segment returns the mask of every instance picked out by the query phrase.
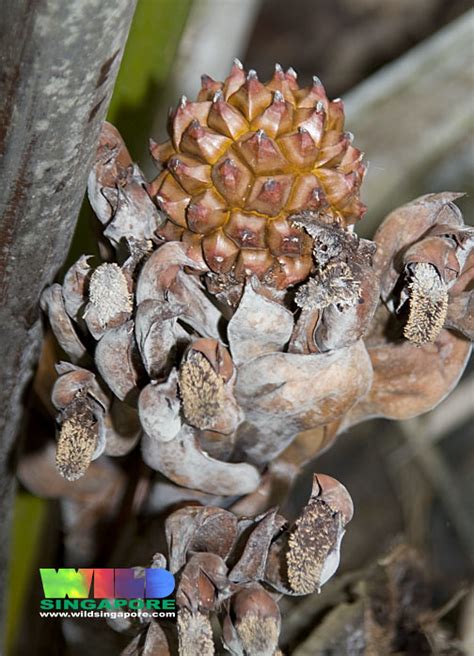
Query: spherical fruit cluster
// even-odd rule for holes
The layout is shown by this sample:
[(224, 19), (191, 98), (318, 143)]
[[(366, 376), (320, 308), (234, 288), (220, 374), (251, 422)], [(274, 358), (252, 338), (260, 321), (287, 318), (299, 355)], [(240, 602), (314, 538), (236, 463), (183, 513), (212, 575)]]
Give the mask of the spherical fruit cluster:
[(363, 215), (365, 208), (359, 197), (359, 190), (366, 168), (362, 161), (363, 154), (351, 145), (352, 134), (344, 131), (343, 103), (339, 100), (329, 101), (320, 80), (314, 77), (312, 86), (300, 88), (294, 70), (284, 71), (277, 65), (272, 79), (263, 85), (254, 71), (245, 72), (240, 62), (235, 62), (228, 78), (222, 83), (203, 75), (202, 88), (195, 103), (182, 98), (170, 121), (170, 140), (160, 145), (152, 143), (152, 154), (164, 169), (150, 185), (150, 192), (168, 219), (159, 234), (166, 240), (181, 240), (192, 247), (195, 256), (202, 259), (212, 272), (231, 275), (238, 281), (253, 273), (268, 284), (282, 288), (304, 280), (312, 269), (312, 240), (302, 228), (292, 223), (291, 216), (306, 210), (313, 213), (321, 220), (344, 226), (353, 223)]

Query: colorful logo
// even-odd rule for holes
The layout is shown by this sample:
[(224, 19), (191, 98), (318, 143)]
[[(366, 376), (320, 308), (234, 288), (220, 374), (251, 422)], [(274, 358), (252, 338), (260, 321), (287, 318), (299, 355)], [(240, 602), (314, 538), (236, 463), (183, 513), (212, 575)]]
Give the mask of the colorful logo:
[(175, 600), (169, 598), (175, 587), (175, 580), (172, 573), (162, 568), (103, 568), (95, 569), (81, 568), (77, 569), (71, 568), (55, 569), (43, 568), (39, 570), (45, 598), (40, 601), (40, 612), (41, 616), (120, 617), (136, 616), (139, 610), (141, 614), (148, 613), (153, 617), (175, 617)]
[(164, 598), (169, 596), (175, 588), (175, 578), (167, 569), (158, 568), (82, 569), (39, 569), (45, 598), (124, 598), (128, 599), (137, 598)]

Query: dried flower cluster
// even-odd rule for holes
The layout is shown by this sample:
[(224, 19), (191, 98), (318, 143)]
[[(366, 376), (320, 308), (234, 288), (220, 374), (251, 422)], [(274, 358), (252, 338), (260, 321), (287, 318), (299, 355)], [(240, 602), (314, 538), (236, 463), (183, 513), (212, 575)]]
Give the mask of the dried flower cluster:
[[(139, 646), (147, 645), (150, 652), (162, 656), (177, 639), (177, 652), (182, 656), (197, 654), (208, 656), (214, 654), (214, 630), (211, 621), (214, 615), (218, 617), (220, 637), (227, 651), (236, 656), (245, 654), (267, 656), (277, 655), (281, 618), (277, 601), (282, 594), (301, 595), (317, 591), (336, 570), (339, 562), (339, 549), (345, 526), (352, 518), (352, 501), (346, 489), (333, 478), (323, 475), (315, 475), (311, 497), (293, 527), (288, 527), (285, 519), (274, 508), (254, 518), (237, 516), (227, 510), (211, 506), (186, 507), (170, 514), (165, 523), (166, 539), (169, 557), (168, 566), (177, 578), (176, 600), (178, 607), (177, 635), (170, 631), (158, 630), (149, 617), (143, 616), (141, 622), (135, 625), (137, 635), (125, 653), (137, 655)], [(162, 566), (165, 561), (163, 554), (155, 554), (152, 560)], [(129, 627), (116, 622), (113, 627), (122, 630)]]
[[(472, 295), (474, 230), (465, 227), (453, 193), (427, 195), (390, 213), (371, 242), (357, 237), (352, 226), (365, 212), (358, 195), (365, 168), (349, 133), (345, 132), (342, 101), (329, 102), (319, 79), (307, 88), (299, 88), (294, 71), (277, 68), (267, 85), (236, 63), (224, 84), (205, 76), (197, 102), (182, 99), (170, 119), (170, 141), (150, 148), (163, 171), (148, 185), (113, 126), (105, 123), (89, 184), (89, 197), (109, 244), (105, 261), (94, 267), (84, 255), (67, 272), (62, 285), (54, 284), (43, 293), (42, 304), (59, 344), (71, 362), (60, 364), (52, 398), (60, 425), (56, 461), (59, 472), (70, 481), (81, 477), (95, 458), (128, 454), (140, 440), (144, 463), (171, 481), (175, 498), (218, 504), (227, 496), (237, 516), (261, 514), (286, 494), (300, 468), (330, 443), (341, 430), (370, 417), (408, 418), (430, 410), (454, 388), (469, 356), (473, 334)], [(352, 513), (348, 497), (343, 508), (325, 497), (324, 477), (319, 476), (322, 494), (317, 492), (289, 533), (275, 513), (248, 521), (216, 508), (184, 509), (167, 520), (171, 569), (180, 573), (180, 654), (194, 653), (185, 644), (202, 644), (201, 653), (212, 653), (209, 611), (233, 608), (223, 623), (223, 639), (232, 654), (276, 654), (279, 617), (271, 591), (305, 594), (319, 588), (337, 567), (339, 542)], [(199, 536), (192, 517), (208, 514), (221, 538)], [(245, 522), (250, 534), (239, 561), (234, 562)], [(150, 628), (157, 641), (162, 640), (159, 627)]]

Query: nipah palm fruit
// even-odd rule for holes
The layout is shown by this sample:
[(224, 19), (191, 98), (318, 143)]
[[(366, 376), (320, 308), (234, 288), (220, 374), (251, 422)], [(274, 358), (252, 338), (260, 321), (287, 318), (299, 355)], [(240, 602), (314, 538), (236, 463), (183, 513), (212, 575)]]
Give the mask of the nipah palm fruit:
[(340, 99), (329, 101), (320, 80), (315, 77), (309, 87), (300, 88), (293, 68), (285, 72), (277, 65), (272, 79), (263, 85), (254, 71), (245, 72), (240, 62), (235, 62), (230, 75), (222, 84), (204, 75), (197, 102), (189, 102), (184, 95), (170, 118), (170, 140), (160, 145), (152, 144), (151, 154), (163, 167), (163, 171), (151, 185), (151, 194), (168, 219), (158, 233), (168, 240), (181, 240), (192, 248), (197, 257), (202, 257), (218, 286), (223, 275), (240, 280), (253, 274), (270, 286), (285, 288), (307, 278), (313, 266), (311, 240), (302, 228), (292, 223), (291, 216), (303, 211), (312, 211), (326, 221), (342, 227), (355, 223), (363, 215), (365, 208), (359, 198), (359, 190), (365, 171), (361, 152), (352, 146), (352, 133), (344, 131), (343, 103)]

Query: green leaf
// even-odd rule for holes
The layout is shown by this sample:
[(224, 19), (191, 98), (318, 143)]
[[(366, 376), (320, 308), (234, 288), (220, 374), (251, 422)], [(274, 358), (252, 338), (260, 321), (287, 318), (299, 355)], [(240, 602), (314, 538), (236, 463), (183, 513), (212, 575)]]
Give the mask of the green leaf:
[(157, 100), (167, 80), (190, 8), (191, 0), (139, 0), (131, 28), (125, 51), (108, 114), (108, 118), (120, 131), (134, 159), (139, 159), (147, 143)]
[(22, 622), (22, 614), (32, 581), (38, 578), (38, 568), (37, 555), (45, 521), (48, 502), (23, 491), (16, 495), (13, 513), (13, 525), (10, 562), (9, 569), (9, 580), (7, 594), (6, 640), (6, 653), (8, 654), (13, 647), (14, 641)]

